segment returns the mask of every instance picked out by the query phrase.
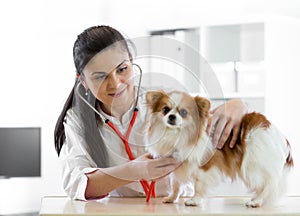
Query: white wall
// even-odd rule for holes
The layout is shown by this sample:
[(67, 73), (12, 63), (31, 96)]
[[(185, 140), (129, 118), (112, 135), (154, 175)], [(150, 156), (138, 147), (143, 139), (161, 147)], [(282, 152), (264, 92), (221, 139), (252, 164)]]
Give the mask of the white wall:
[[(33, 19), (36, 17), (40, 17), (39, 12), (32, 9), (23, 10), (28, 7), (27, 3), (21, 1), (16, 4), (13, 2), (0, 3), (0, 20), (1, 32), (0, 49), (1, 68), (0, 72), (2, 81), (0, 87), (1, 96), (0, 121), (1, 126), (42, 126), (46, 123), (43, 118), (43, 109), (45, 101), (42, 97), (45, 91), (42, 84), (47, 82), (46, 73), (42, 71), (43, 67), (43, 58), (41, 55), (41, 39), (38, 35), (39, 31), (38, 29), (41, 25), (40, 19)], [(27, 211), (39, 205), (37, 197), (40, 197), (43, 183), (43, 178), (35, 178), (31, 179), (23, 178), (17, 179), (8, 179), (0, 180), (0, 214), (9, 213), (14, 211), (13, 200), (20, 202), (20, 209)]]
[(197, 27), (199, 24), (214, 23), (222, 24), (223, 21), (228, 22), (229, 19), (238, 23), (241, 17), (249, 15), (256, 15), (264, 13), (270, 13), (283, 14), (300, 18), (300, 4), (298, 0), (228, 0), (224, 1), (220, 0), (189, 0), (185, 1), (179, 0), (168, 0), (164, 1), (156, 0), (152, 0), (146, 4), (144, 1), (134, 0), (129, 0), (125, 1), (121, 0), (111, 0), (107, 2), (108, 9), (106, 18), (108, 23), (122, 30), (131, 36), (144, 35), (144, 30), (162, 29), (166, 29), (182, 27)]
[[(300, 90), (298, 74), (300, 70), (300, 40), (300, 19), (296, 20), (287, 18), (279, 18), (272, 20), (267, 27), (267, 32), (269, 32), (266, 36), (266, 60), (268, 69), (266, 79), (266, 103), (265, 105), (268, 116), (281, 130), (286, 136), (292, 147), (295, 167), (289, 179), (289, 192), (292, 194), (300, 194), (300, 188), (299, 184), (300, 176), (300, 143), (299, 128), (298, 124), (300, 121), (299, 109), (300, 111), (299, 94)], [(284, 41), (286, 43), (281, 43), (280, 41)]]
[(1, 35), (0, 39), (1, 79), (0, 91), (1, 95), (0, 118), (0, 126), (42, 126), (42, 178), (22, 178), (0, 179), (0, 214), (5, 214), (35, 211), (39, 211), (42, 195), (63, 195), (64, 193), (61, 187), (60, 168), (54, 146), (53, 137), (53, 132), (56, 121), (75, 79), (75, 71), (72, 58), (72, 47), (77, 35), (84, 29), (92, 25), (105, 22), (101, 15), (105, 8), (105, 2), (99, 1), (53, 1), (45, 1), (36, 0), (22, 1), (0, 1), (0, 17)]
[[(30, 0), (20, 1), (0, 1), (0, 24), (1, 28), (0, 51), (1, 66), (0, 70), (1, 78), (0, 90), (1, 94), (0, 119), (0, 126), (42, 126), (42, 178), (27, 178), (0, 180), (0, 214), (33, 211), (39, 211), (41, 197), (45, 195), (55, 195), (62, 194), (59, 166), (54, 148), (53, 137), (53, 131), (56, 120), (66, 98), (74, 82), (74, 68), (72, 60), (72, 47), (77, 35), (84, 29), (92, 25), (101, 24), (109, 24), (119, 29), (131, 37), (145, 35), (145, 31), (162, 28), (189, 27), (199, 26), (199, 23), (221, 23), (223, 19), (236, 19), (240, 16), (257, 14), (263, 12), (285, 13), (295, 17), (299, 17), (300, 6), (297, 0), (272, 1), (248, 0), (241, 1), (237, 0), (224, 1), (220, 0), (207, 0), (203, 1), (195, 0), (182, 1), (178, 0), (167, 1), (155, 0), (149, 2), (134, 0), (88, 0)], [(294, 85), (295, 90), (299, 90), (297, 85)], [(17, 209), (15, 203), (20, 203)]]

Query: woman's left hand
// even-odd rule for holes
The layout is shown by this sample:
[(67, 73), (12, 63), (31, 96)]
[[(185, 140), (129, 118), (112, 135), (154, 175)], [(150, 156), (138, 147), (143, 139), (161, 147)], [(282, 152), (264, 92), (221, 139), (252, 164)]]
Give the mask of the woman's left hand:
[(248, 111), (246, 104), (242, 101), (237, 99), (233, 99), (217, 107), (210, 112), (211, 116), (209, 119), (206, 132), (210, 134), (212, 128), (214, 128), (213, 140), (212, 141), (216, 148), (221, 149), (232, 132), (232, 139), (229, 145), (230, 148), (233, 148), (237, 140), (240, 130), (241, 122), (243, 117)]

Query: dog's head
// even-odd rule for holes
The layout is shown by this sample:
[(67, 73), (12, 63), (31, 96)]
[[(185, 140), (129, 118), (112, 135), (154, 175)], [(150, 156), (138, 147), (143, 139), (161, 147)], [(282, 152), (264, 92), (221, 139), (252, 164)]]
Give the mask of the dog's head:
[[(193, 97), (186, 93), (178, 91), (173, 91), (169, 93), (161, 91), (148, 91), (146, 97), (147, 105), (150, 112), (150, 119), (149, 136), (155, 136), (155, 140), (158, 140), (157, 142), (161, 142), (159, 140), (168, 140), (172, 145), (172, 140), (174, 143), (176, 138), (176, 142), (194, 143), (198, 140), (206, 126), (210, 104), (209, 100), (205, 98), (197, 96)], [(160, 139), (164, 136), (168, 136), (168, 139)]]

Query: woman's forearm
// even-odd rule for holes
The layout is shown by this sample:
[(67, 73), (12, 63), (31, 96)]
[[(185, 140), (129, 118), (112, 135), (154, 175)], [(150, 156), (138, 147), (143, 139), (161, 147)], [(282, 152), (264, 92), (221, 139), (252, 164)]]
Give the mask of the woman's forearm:
[(115, 189), (125, 185), (129, 183), (143, 179), (148, 180), (156, 180), (165, 176), (176, 169), (181, 163), (181, 162), (173, 158), (168, 157), (166, 158), (164, 157), (153, 159), (151, 155), (148, 153), (138, 157), (134, 160), (117, 166), (106, 168), (99, 169), (91, 173), (87, 174), (88, 180), (87, 187), (85, 193), (85, 198), (88, 199), (95, 198), (106, 195)]
[(129, 175), (133, 173), (132, 172), (130, 162), (125, 164), (124, 164), (113, 167), (99, 169), (91, 173), (87, 174), (86, 174), (88, 178), (88, 181), (85, 193), (85, 197), (86, 199), (90, 199), (100, 197), (106, 195), (115, 189), (123, 186), (129, 183), (136, 181), (136, 179), (132, 176)]

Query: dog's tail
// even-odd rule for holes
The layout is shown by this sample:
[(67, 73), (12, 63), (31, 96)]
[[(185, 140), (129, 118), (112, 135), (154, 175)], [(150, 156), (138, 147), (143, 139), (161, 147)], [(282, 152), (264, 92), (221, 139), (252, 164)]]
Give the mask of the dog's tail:
[(294, 164), (291, 152), (291, 147), (288, 140), (286, 138), (286, 143), (288, 150), (288, 154), (286, 158), (286, 160), (285, 167), (287, 168), (291, 168), (295, 165)]
[(285, 140), (286, 144), (286, 160), (282, 171), (283, 171), (281, 176), (278, 180), (278, 185), (275, 190), (272, 191), (272, 195), (273, 196), (269, 197), (268, 203), (273, 204), (271, 205), (278, 203), (286, 194), (288, 187), (288, 176), (290, 172), (294, 165), (294, 164), (291, 152), (291, 147), (287, 139)]

